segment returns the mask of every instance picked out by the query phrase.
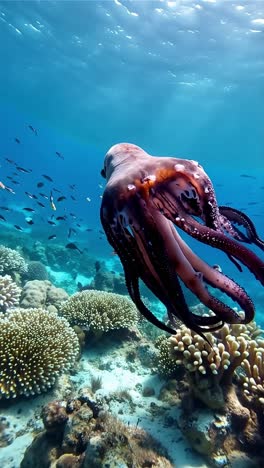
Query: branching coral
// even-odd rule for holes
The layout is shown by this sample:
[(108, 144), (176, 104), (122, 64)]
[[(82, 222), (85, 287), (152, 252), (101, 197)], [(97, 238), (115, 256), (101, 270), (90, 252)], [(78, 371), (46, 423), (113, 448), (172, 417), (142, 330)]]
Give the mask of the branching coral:
[(0, 245), (0, 273), (3, 274), (11, 274), (12, 272), (21, 273), (25, 273), (27, 270), (27, 265), (25, 261), (21, 255), (15, 250), (6, 247), (2, 245)]
[(68, 299), (62, 306), (61, 313), (72, 325), (79, 325), (80, 327), (87, 328), (92, 331), (99, 331), (106, 332), (113, 329), (128, 328), (136, 324), (138, 317), (138, 312), (132, 301), (124, 296), (108, 292), (93, 290), (88, 290), (86, 291), (78, 292)]
[[(213, 334), (209, 333), (205, 334), (212, 346), (212, 347), (200, 336), (183, 325), (174, 336), (169, 339), (170, 345), (171, 357), (174, 357), (176, 364), (183, 364), (191, 377), (193, 383), (192, 388), (193, 392), (203, 401), (212, 407), (220, 406), (224, 404), (222, 390), (224, 384), (230, 384), (234, 376), (238, 378), (242, 381), (244, 387), (244, 391), (250, 393), (251, 391), (264, 395), (264, 367), (263, 363), (264, 351), (264, 342), (259, 339), (261, 331), (253, 321), (247, 325), (230, 325), (226, 324), (218, 331)], [(245, 372), (241, 374), (241, 365)]]
[(20, 395), (28, 396), (43, 392), (47, 390), (55, 383), (57, 376), (64, 371), (69, 369), (74, 363), (79, 351), (79, 345), (77, 336), (66, 320), (60, 317), (55, 313), (49, 313), (40, 309), (16, 309), (9, 312), (0, 318), (0, 398), (14, 398)]
[(6, 275), (4, 276), (0, 276), (0, 311), (2, 312), (6, 312), (8, 308), (16, 306), (19, 302), (20, 294), (21, 294), (21, 290), (12, 279), (10, 275)]

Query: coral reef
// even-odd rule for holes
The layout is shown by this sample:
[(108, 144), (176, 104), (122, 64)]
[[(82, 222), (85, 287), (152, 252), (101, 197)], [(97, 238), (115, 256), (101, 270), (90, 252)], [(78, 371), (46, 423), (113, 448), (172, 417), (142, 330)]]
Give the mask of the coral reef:
[(84, 468), (129, 467), (140, 468), (144, 467), (161, 468), (173, 468), (167, 456), (165, 449), (154, 439), (143, 430), (133, 426), (127, 426), (104, 410), (102, 403), (94, 405), (93, 397), (87, 392), (82, 392), (81, 397), (67, 401), (55, 401), (44, 407), (42, 414), (45, 431), (37, 436), (31, 445), (27, 449), (20, 468), (42, 468), (47, 466)]
[(27, 270), (23, 276), (23, 278), (27, 281), (39, 280), (42, 281), (48, 280), (48, 273), (45, 266), (42, 262), (38, 261), (29, 261), (27, 265), (28, 266)]
[(20, 302), (20, 306), (24, 308), (40, 308), (38, 307), (49, 308), (47, 307), (52, 306), (56, 309), (52, 309), (58, 311), (62, 305), (62, 303), (68, 299), (68, 294), (61, 288), (57, 288), (48, 281), (32, 280), (34, 281), (28, 281), (24, 286), (22, 290), (21, 298)]
[[(206, 336), (212, 346), (201, 337), (186, 327), (181, 326), (177, 333), (169, 339), (171, 356), (168, 359), (174, 358), (176, 363), (184, 366), (192, 381), (192, 390), (196, 397), (212, 408), (219, 408), (225, 405), (223, 392), (226, 385), (231, 384), (234, 375), (240, 376), (246, 391), (253, 372), (256, 379), (255, 383), (251, 380), (255, 392), (260, 391), (263, 386), (263, 367), (261, 359), (263, 355), (262, 341), (260, 342), (259, 336), (262, 332), (256, 325), (254, 321), (247, 325), (230, 325), (226, 324), (218, 331), (214, 333), (207, 333)], [(239, 371), (242, 367), (247, 370), (248, 374), (247, 381)]]
[(133, 326), (137, 323), (138, 317), (138, 312), (131, 300), (124, 296), (97, 290), (89, 290), (85, 291), (79, 292), (69, 298), (62, 306), (61, 313), (72, 325), (79, 325), (79, 326), (94, 332), (106, 332), (110, 330), (122, 328), (128, 328)]
[(0, 245), (0, 274), (8, 274), (12, 276), (13, 277), (15, 273), (19, 273), (22, 274), (26, 272), (27, 270), (27, 265), (23, 257), (15, 250), (9, 248), (2, 245)]
[(19, 300), (21, 293), (21, 288), (19, 288), (9, 275), (4, 275), (6, 276), (0, 276), (0, 312), (5, 312), (10, 308), (15, 306), (19, 304)]
[(264, 407), (264, 339), (256, 339), (249, 342), (247, 349), (248, 354), (247, 358), (242, 361), (241, 365), (244, 370), (237, 373), (237, 381), (242, 384), (243, 392), (244, 396), (248, 402), (255, 407), (261, 406), (263, 411)]
[(0, 318), (0, 398), (14, 398), (20, 395), (28, 396), (43, 392), (49, 389), (55, 382), (58, 375), (67, 370), (74, 364), (79, 352), (79, 346), (78, 337), (65, 319), (60, 317), (55, 313), (49, 313), (40, 309), (14, 309)]

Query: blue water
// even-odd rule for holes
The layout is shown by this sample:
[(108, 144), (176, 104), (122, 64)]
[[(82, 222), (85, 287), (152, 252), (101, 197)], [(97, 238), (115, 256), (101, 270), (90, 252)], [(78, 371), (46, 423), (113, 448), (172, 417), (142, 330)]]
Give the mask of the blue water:
[[(251, 217), (259, 232), (264, 236), (264, 141), (263, 134), (264, 104), (263, 82), (264, 74), (263, 40), (264, 28), (264, 3), (250, 0), (237, 2), (215, 0), (170, 2), (164, 1), (115, 1), (25, 1), (0, 2), (0, 135), (1, 179), (14, 189), (16, 195), (0, 191), (0, 204), (13, 207), (12, 213), (1, 212), (8, 222), (1, 222), (1, 232), (14, 232), (13, 223), (23, 228), (21, 240), (26, 235), (47, 242), (47, 236), (56, 233), (60, 242), (65, 245), (69, 227), (80, 223), (74, 241), (94, 254), (107, 259), (111, 257), (113, 251), (100, 232), (99, 210), (104, 183), (100, 175), (104, 156), (110, 146), (121, 141), (133, 142), (152, 154), (176, 156), (198, 160), (202, 164), (214, 183), (219, 204), (229, 204), (242, 210)], [(242, 276), (223, 254), (188, 239), (198, 254), (211, 263), (220, 263), (224, 271), (246, 287), (254, 297), (259, 293), (260, 287), (251, 274), (244, 272)], [(51, 226), (46, 223), (53, 213), (47, 201), (45, 210), (41, 208), (23, 192), (37, 193), (36, 184), (42, 180), (46, 185), (39, 191), (49, 195), (51, 189), (58, 188), (67, 197), (67, 201), (57, 205), (56, 217), (72, 211), (78, 219)], [(15, 176), (21, 185), (13, 185), (5, 178), (16, 169), (5, 161), (5, 157), (13, 159), (22, 167), (29, 168), (33, 172)], [(26, 224), (22, 207), (37, 207), (32, 228)], [(43, 180), (42, 174), (48, 174), (55, 182), (50, 183)], [(37, 129), (37, 136), (29, 129), (28, 124)], [(64, 156), (64, 161), (56, 155), (57, 150)], [(243, 178), (240, 174), (248, 174), (253, 178)], [(261, 299), (257, 299), (259, 317)], [(68, 184), (77, 184), (73, 191)], [(60, 194), (53, 192), (55, 200)]]

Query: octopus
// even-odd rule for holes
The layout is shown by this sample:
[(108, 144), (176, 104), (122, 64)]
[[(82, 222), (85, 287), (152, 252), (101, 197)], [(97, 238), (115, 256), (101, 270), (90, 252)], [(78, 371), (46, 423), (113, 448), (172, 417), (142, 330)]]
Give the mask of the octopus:
[[(264, 252), (264, 241), (260, 239), (253, 223), (247, 215), (237, 209), (218, 205), (212, 182), (200, 164), (196, 161), (171, 157), (152, 156), (136, 145), (127, 143), (120, 143), (111, 147), (105, 156), (104, 167), (101, 173), (106, 180), (100, 212), (101, 222), (109, 243), (119, 257), (123, 267), (128, 293), (141, 314), (154, 325), (167, 332), (174, 333), (180, 322), (204, 337), (205, 332), (217, 330), (222, 327), (225, 322), (231, 324), (246, 324), (253, 320), (255, 312), (254, 305), (247, 293), (240, 285), (221, 272), (221, 268), (215, 268), (204, 261), (192, 250), (181, 236), (179, 231), (185, 231), (189, 236), (224, 252), (241, 272), (241, 263), (248, 268), (259, 282), (264, 286), (264, 262), (244, 244), (254, 244)], [(166, 308), (169, 321), (164, 323), (146, 306), (142, 299), (140, 291), (140, 279)], [(209, 313), (201, 315), (190, 310), (183, 292), (182, 283), (209, 309)], [(213, 287), (228, 296), (239, 305), (240, 313), (212, 294)]]

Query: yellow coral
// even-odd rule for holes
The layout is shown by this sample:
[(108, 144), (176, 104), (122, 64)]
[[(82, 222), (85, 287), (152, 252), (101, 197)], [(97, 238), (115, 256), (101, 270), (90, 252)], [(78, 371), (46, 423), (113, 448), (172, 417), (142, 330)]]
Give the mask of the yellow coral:
[(69, 298), (62, 306), (60, 313), (73, 325), (78, 325), (81, 327), (87, 328), (92, 331), (99, 331), (106, 332), (112, 329), (128, 328), (136, 324), (138, 320), (138, 312), (132, 301), (126, 297), (121, 295), (103, 291), (91, 290), (79, 292)]
[(48, 313), (41, 309), (16, 309), (9, 312), (0, 318), (0, 398), (14, 398), (20, 395), (28, 396), (43, 392), (49, 389), (55, 382), (58, 375), (71, 367), (74, 363), (78, 355), (79, 349), (78, 337), (65, 319), (60, 317), (55, 313)]

